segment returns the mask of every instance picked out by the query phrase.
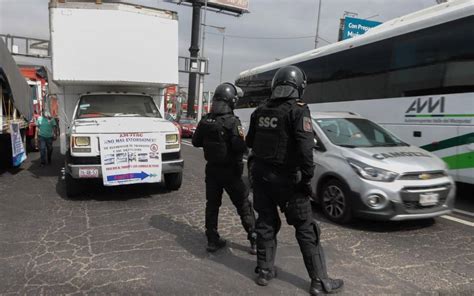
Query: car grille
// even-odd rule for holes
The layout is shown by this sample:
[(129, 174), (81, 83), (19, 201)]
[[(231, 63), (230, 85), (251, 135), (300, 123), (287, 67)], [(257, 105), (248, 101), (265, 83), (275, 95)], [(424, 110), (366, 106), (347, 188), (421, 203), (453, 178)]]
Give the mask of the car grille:
[(399, 177), (399, 180), (428, 180), (433, 179), (442, 178), (447, 176), (446, 172), (442, 171), (436, 171), (432, 172), (416, 172), (403, 174), (403, 175)]
[[(441, 185), (425, 187), (406, 187), (402, 189), (401, 194), (401, 198), (406, 210), (409, 211), (416, 211), (434, 208), (441, 206), (445, 203), (449, 193), (452, 186), (449, 184), (443, 184)], [(439, 193), (438, 203), (433, 205), (424, 206), (419, 203), (420, 195), (420, 194), (424, 193)]]
[[(99, 165), (101, 164), (101, 160), (100, 156), (95, 156), (93, 157), (71, 157), (69, 163), (73, 164), (74, 165)], [(162, 156), (162, 161), (166, 161), (179, 160), (180, 158), (180, 152), (174, 152), (170, 153), (163, 153)]]

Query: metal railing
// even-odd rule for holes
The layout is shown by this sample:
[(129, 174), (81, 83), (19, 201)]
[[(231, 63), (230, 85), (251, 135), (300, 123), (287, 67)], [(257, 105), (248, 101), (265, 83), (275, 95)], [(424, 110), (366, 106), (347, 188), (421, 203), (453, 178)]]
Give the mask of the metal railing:
[(0, 38), (2, 38), (6, 45), (12, 55), (31, 57), (40, 58), (51, 58), (50, 49), (50, 41), (43, 39), (35, 38), (5, 34), (0, 34)]

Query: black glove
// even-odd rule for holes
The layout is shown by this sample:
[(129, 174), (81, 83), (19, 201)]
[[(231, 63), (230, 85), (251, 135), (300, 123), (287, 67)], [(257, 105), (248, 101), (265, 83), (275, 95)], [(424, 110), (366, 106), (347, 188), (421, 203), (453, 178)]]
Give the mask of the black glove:
[(303, 180), (297, 184), (297, 191), (303, 194), (308, 197), (311, 197), (312, 195), (312, 188), (310, 180), (309, 181), (305, 180)]

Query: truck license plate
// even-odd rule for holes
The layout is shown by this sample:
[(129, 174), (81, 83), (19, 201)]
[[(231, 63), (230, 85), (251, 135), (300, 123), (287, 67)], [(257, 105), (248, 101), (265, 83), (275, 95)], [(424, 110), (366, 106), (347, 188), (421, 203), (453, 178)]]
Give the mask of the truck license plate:
[(99, 176), (99, 172), (97, 168), (80, 168), (79, 171), (79, 178), (98, 178)]
[(438, 203), (439, 199), (439, 194), (437, 193), (423, 193), (419, 195), (421, 196), (420, 197), (419, 201), (420, 205), (424, 206), (428, 206), (435, 205)]

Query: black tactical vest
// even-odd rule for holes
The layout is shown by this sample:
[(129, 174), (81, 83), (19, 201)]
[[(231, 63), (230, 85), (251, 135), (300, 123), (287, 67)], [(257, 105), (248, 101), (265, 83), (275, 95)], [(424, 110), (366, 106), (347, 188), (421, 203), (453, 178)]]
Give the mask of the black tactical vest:
[(204, 156), (207, 161), (212, 164), (226, 164), (231, 161), (231, 157), (229, 149), (228, 138), (229, 137), (224, 127), (225, 118), (231, 115), (225, 115), (216, 117), (210, 116), (204, 119), (201, 123), (202, 134), (204, 135), (203, 144)]
[(255, 116), (256, 120), (255, 125), (255, 135), (253, 147), (253, 152), (256, 158), (266, 163), (281, 166), (292, 166), (295, 162), (294, 140), (291, 140), (291, 133), (290, 110), (293, 108), (294, 100), (276, 102), (268, 103), (256, 110)]

